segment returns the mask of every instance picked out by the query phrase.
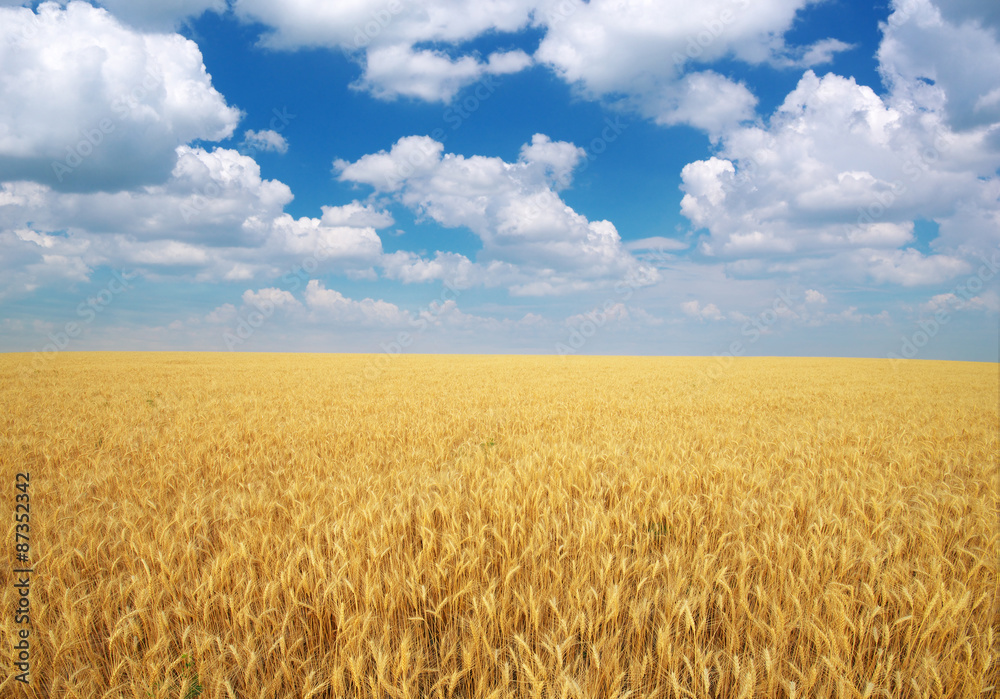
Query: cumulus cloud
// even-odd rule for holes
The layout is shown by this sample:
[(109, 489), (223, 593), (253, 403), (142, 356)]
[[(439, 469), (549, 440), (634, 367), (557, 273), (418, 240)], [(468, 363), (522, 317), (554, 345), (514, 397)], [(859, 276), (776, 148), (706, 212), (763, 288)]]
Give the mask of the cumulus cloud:
[(589, 93), (601, 95), (620, 90), (623, 84), (634, 86), (652, 85), (675, 77), (684, 64), (705, 64), (731, 56), (752, 63), (760, 63), (769, 59), (778, 46), (776, 39), (791, 27), (796, 12), (808, 4), (808, 0), (769, 0), (751, 3), (747, 0), (710, 0), (698, 3), (670, 2), (646, 3), (597, 0), (587, 3), (575, 2), (565, 16), (554, 16), (536, 55), (569, 82), (578, 84)]
[[(972, 250), (984, 250), (996, 245), (999, 230), (988, 223), (997, 219), (997, 152), (990, 147), (984, 131), (956, 132), (949, 127), (942, 113), (889, 96), (886, 100), (853, 80), (831, 74), (821, 77), (809, 70), (765, 125), (738, 126), (723, 132), (718, 155), (686, 165), (682, 172), (682, 212), (696, 228), (708, 231), (699, 248), (705, 254), (728, 259), (798, 255), (827, 255), (832, 261), (848, 251), (861, 270), (878, 282), (907, 285), (936, 283), (966, 269), (960, 258)], [(920, 217), (941, 223), (941, 234), (931, 254), (900, 248), (913, 242), (913, 222)], [(960, 215), (980, 222), (957, 231), (954, 219)]]
[[(625, 250), (613, 224), (608, 221), (590, 221), (565, 204), (556, 191), (570, 184), (572, 170), (584, 155), (582, 149), (565, 142), (555, 142), (538, 133), (521, 150), (519, 159), (511, 164), (496, 157), (444, 154), (443, 144), (428, 137), (414, 136), (400, 139), (390, 150), (364, 156), (355, 162), (339, 160), (333, 164), (340, 180), (370, 185), (378, 194), (388, 194), (421, 216), (425, 216), (446, 227), (466, 227), (478, 236), (483, 246), (476, 261), (487, 269), (500, 270), (514, 266), (531, 278), (510, 288), (517, 294), (549, 294), (581, 289), (643, 270), (653, 280), (656, 271), (643, 266)], [(412, 260), (398, 259), (389, 266), (397, 274), (416, 271)], [(446, 258), (453, 267), (457, 260)]]
[[(708, 232), (699, 245), (702, 253), (727, 259), (784, 256), (787, 260), (768, 269), (802, 270), (805, 266), (790, 259), (794, 256), (827, 260), (827, 270), (836, 274), (860, 273), (877, 282), (907, 286), (938, 283), (966, 271), (974, 255), (994, 249), (1000, 241), (1000, 138), (1000, 97), (994, 109), (993, 96), (1000, 81), (1000, 46), (987, 9), (972, 1), (944, 12), (928, 0), (895, 0), (878, 50), (879, 69), (890, 91), (883, 97), (851, 79), (829, 74), (821, 77), (809, 70), (766, 123), (724, 128), (719, 138), (721, 146), (713, 157), (689, 164), (682, 172), (682, 212), (696, 228)], [(929, 252), (906, 247), (914, 242), (914, 220), (936, 221), (940, 231)]]
[(334, 226), (326, 225), (321, 218), (301, 217), (297, 219), (288, 214), (283, 214), (269, 221), (255, 219), (246, 221), (243, 227), (266, 241), (273, 250), (287, 256), (313, 256), (323, 259), (354, 260), (361, 263), (372, 262), (382, 253), (381, 241), (374, 229), (369, 227)]
[(0, 184), (0, 226), (11, 228), (30, 220), (38, 230), (52, 232), (73, 229), (108, 235), (128, 233), (135, 240), (173, 239), (219, 246), (245, 241), (244, 222), (249, 218), (271, 219), (280, 214), (284, 206), (292, 200), (290, 188), (277, 180), (262, 180), (258, 164), (253, 159), (228, 149), (207, 150), (180, 145), (174, 152), (175, 163), (165, 183), (135, 188), (130, 191), (79, 193), (60, 193), (47, 186), (21, 181)]
[(294, 217), (282, 212), (293, 196), (284, 182), (262, 179), (256, 161), (229, 149), (207, 150), (180, 145), (175, 166), (167, 182), (119, 192), (59, 193), (48, 186), (26, 181), (0, 183), (0, 237), (6, 249), (0, 267), (13, 280), (7, 293), (26, 293), (55, 278), (86, 279), (90, 270), (102, 265), (139, 267), (153, 274), (182, 274), (201, 280), (247, 280), (259, 275), (278, 275), (306, 259), (332, 270), (348, 271), (372, 266), (382, 254), (381, 242), (373, 226), (392, 225), (391, 215), (357, 202), (338, 207), (325, 207), (322, 218)]
[(406, 45), (390, 45), (370, 48), (366, 55), (362, 77), (351, 86), (356, 89), (370, 91), (376, 98), (391, 100), (401, 96), (416, 98), (431, 102), (449, 102), (461, 88), (480, 80), (485, 76), (517, 72), (530, 65), (531, 59), (522, 50), (491, 54), (485, 63), (470, 55), (454, 59), (443, 52), (426, 49), (418, 50)]
[(82, 2), (70, 2), (65, 9), (54, 3), (43, 3), (37, 10), (0, 8), (0, 121), (0, 180), (32, 180), (62, 191), (116, 191), (166, 181), (177, 162), (177, 147), (196, 139), (216, 142), (231, 136), (241, 116), (212, 86), (196, 43), (175, 34), (143, 33), (124, 25), (106, 11)]
[(713, 71), (703, 71), (685, 76), (673, 89), (665, 91), (656, 104), (652, 115), (657, 123), (665, 125), (688, 124), (705, 131), (715, 139), (726, 130), (754, 117), (757, 99), (744, 84), (737, 83)]
[(703, 2), (619, 2), (612, 0), (567, 3), (565, 13), (551, 11), (538, 21), (547, 31), (534, 57), (590, 98), (623, 97), (628, 105), (661, 124), (687, 123), (711, 133), (752, 116), (756, 100), (746, 87), (704, 68), (720, 60), (735, 59), (752, 64), (768, 62), (785, 65), (823, 62), (847, 46), (832, 38), (802, 50), (786, 47), (782, 37), (791, 27), (798, 12), (808, 6), (811, 0), (710, 0)]

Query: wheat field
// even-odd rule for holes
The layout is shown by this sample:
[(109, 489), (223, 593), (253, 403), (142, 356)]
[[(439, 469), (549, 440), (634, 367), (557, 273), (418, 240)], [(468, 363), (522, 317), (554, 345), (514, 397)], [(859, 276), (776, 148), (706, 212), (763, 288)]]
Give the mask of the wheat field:
[[(722, 368), (700, 358), (397, 356), (187, 353), (63, 353), (39, 363), (27, 355), (0, 355), (0, 461), (5, 558), (0, 566), (2, 697), (637, 697), (993, 697), (1000, 691), (998, 367), (993, 364), (824, 359), (739, 359)], [(31, 683), (14, 680), (13, 558), (15, 473), (31, 473)]]

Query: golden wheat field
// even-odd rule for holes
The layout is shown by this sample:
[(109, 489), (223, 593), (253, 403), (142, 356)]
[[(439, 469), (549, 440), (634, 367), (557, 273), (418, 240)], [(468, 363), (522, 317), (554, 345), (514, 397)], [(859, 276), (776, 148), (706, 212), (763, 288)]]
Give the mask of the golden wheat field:
[[(1, 571), (3, 697), (636, 697), (994, 697), (1000, 687), (998, 366), (993, 364), (820, 359), (739, 359), (707, 379), (712, 359), (668, 358), (428, 356), (280, 355), (201, 353), (65, 353), (37, 364), (27, 355), (0, 355), (0, 462), (5, 548)], [(14, 541), (15, 476), (31, 472), (30, 685), (16, 680)]]

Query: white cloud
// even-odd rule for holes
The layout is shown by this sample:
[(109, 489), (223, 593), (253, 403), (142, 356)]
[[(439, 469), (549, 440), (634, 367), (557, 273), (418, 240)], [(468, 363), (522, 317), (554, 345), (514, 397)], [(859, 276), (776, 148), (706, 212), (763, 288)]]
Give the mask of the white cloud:
[(506, 282), (514, 283), (522, 278), (515, 266), (496, 261), (484, 265), (473, 262), (463, 255), (456, 253), (437, 251), (432, 259), (426, 259), (406, 250), (384, 255), (380, 261), (385, 277), (407, 283), (424, 283), (434, 281), (443, 281), (455, 289), (464, 289), (479, 285), (494, 286)]
[(263, 310), (267, 308), (269, 312), (276, 308), (281, 309), (295, 308), (302, 305), (289, 291), (271, 287), (269, 288), (263, 288), (256, 291), (250, 290), (246, 290), (241, 297), (244, 304)]
[[(752, 64), (789, 61), (790, 50), (781, 37), (790, 29), (798, 11), (810, 4), (810, 0), (710, 0), (694, 3), (677, 0), (661, 2), (621, 2), (617, 0), (596, 0), (586, 3), (573, 1), (565, 13), (555, 13), (553, 20), (538, 20), (547, 30), (535, 58), (591, 98), (623, 96), (634, 109), (662, 124), (688, 123), (712, 132), (752, 116), (756, 100), (745, 87), (712, 72), (697, 72), (719, 60), (732, 58)], [(801, 62), (827, 60), (832, 53), (843, 48), (839, 41), (827, 40), (801, 51)]]
[(175, 164), (169, 177), (163, 184), (140, 187), (132, 191), (79, 193), (59, 193), (45, 186), (24, 182), (0, 183), (0, 228), (13, 228), (32, 220), (37, 229), (48, 232), (74, 229), (102, 235), (126, 234), (134, 240), (173, 239), (212, 245), (234, 245), (247, 242), (242, 224), (249, 218), (272, 219), (292, 200), (291, 190), (277, 180), (262, 180), (257, 162), (232, 150), (218, 148), (212, 151), (180, 145), (175, 150)]
[(262, 43), (271, 48), (294, 50), (303, 47), (337, 48), (356, 56), (362, 67), (362, 74), (355, 86), (385, 100), (403, 96), (432, 101), (449, 101), (458, 90), (486, 76), (517, 72), (531, 65), (532, 59), (522, 51), (497, 52), (482, 60), (471, 52), (454, 56), (440, 50), (415, 47), (418, 43), (431, 42), (458, 45), (490, 31), (516, 31), (528, 25), (535, 2), (512, 0), (497, 2), (457, 2), (453, 0), (435, 0), (417, 5), (398, 0), (361, 0), (349, 3), (331, 3), (320, 0), (292, 0), (280, 3), (273, 0), (237, 0), (233, 9), (237, 16), (249, 22), (260, 22), (270, 28), (261, 38)]
[(237, 314), (237, 309), (232, 303), (226, 303), (214, 309), (205, 316), (205, 321), (211, 324), (227, 324), (236, 318)]
[(314, 256), (324, 259), (354, 260), (366, 263), (375, 260), (382, 252), (381, 241), (372, 227), (328, 226), (321, 219), (306, 217), (294, 218), (287, 214), (283, 214), (270, 221), (247, 220), (245, 228), (265, 238), (273, 251), (295, 256)]
[(807, 303), (816, 304), (827, 304), (827, 298), (819, 291), (812, 289), (808, 289), (805, 293), (805, 299)]
[[(515, 294), (543, 294), (569, 292), (625, 276), (645, 268), (623, 248), (618, 232), (609, 221), (589, 221), (564, 203), (555, 190), (569, 185), (571, 172), (584, 153), (570, 143), (552, 141), (540, 133), (522, 148), (519, 160), (511, 164), (495, 157), (444, 154), (442, 144), (427, 137), (414, 136), (401, 139), (388, 151), (367, 155), (354, 162), (338, 160), (334, 164), (340, 180), (368, 184), (379, 193), (388, 193), (415, 212), (447, 227), (467, 227), (479, 237), (483, 246), (476, 261), (483, 265), (513, 265), (529, 278), (511, 288)], [(655, 280), (655, 270), (647, 269), (647, 276)], [(403, 267), (391, 268), (401, 275)]]
[(810, 46), (800, 47), (774, 59), (774, 63), (783, 67), (791, 67), (810, 68), (832, 62), (836, 54), (853, 49), (855, 46), (833, 38), (829, 38), (817, 42)]
[(515, 73), (519, 72), (531, 66), (533, 62), (532, 58), (523, 51), (519, 49), (500, 52), (495, 52), (489, 55), (485, 72), (490, 74), (501, 75)]
[[(377, 98), (391, 100), (401, 96), (416, 98), (431, 102), (450, 102), (461, 88), (481, 80), (486, 76), (518, 72), (532, 63), (530, 57), (521, 50), (491, 54), (486, 62), (481, 62), (475, 57), (467, 55), (454, 59), (443, 52), (426, 49), (419, 50), (407, 45), (398, 44), (370, 48), (366, 55), (362, 77), (352, 87), (370, 92)], [(494, 84), (490, 83), (486, 86), (492, 90)]]
[(957, 311), (985, 311), (996, 313), (1000, 308), (1000, 295), (995, 291), (991, 290), (979, 295), (963, 298), (951, 292), (935, 295), (919, 307), (921, 311), (928, 314), (932, 314), (942, 311), (948, 312)]
[(869, 250), (859, 250), (855, 257), (857, 264), (865, 269), (876, 282), (887, 282), (904, 286), (913, 286), (939, 284), (947, 281), (961, 274), (971, 271), (971, 264), (961, 259), (944, 255), (925, 256), (919, 251), (911, 248), (904, 250), (881, 251)]
[(322, 206), (322, 224), (329, 226), (342, 226), (369, 227), (380, 229), (393, 225), (395, 221), (390, 213), (384, 210), (378, 210), (372, 206), (355, 201), (343, 206)]
[(406, 325), (410, 319), (409, 314), (401, 310), (394, 304), (385, 301), (368, 298), (358, 301), (346, 297), (336, 290), (326, 288), (322, 282), (314, 279), (308, 282), (305, 293), (305, 302), (309, 309), (313, 311), (318, 319), (349, 324), (358, 324), (369, 326), (398, 327)]
[(525, 166), (537, 180), (546, 182), (551, 188), (558, 190), (570, 186), (572, 172), (586, 155), (586, 150), (571, 143), (560, 141), (555, 142), (543, 134), (534, 134), (531, 143), (522, 145), (519, 156), (519, 162)]
[[(1000, 41), (996, 32), (968, 20), (974, 15), (969, 10), (978, 9), (978, 17), (985, 17), (987, 12), (996, 18), (997, 8), (973, 8), (969, 2), (960, 12), (947, 13), (956, 19), (951, 21), (929, 0), (893, 0), (894, 11), (884, 28), (884, 36), (878, 52), (881, 74), (897, 102), (911, 102), (925, 108), (941, 109), (948, 117), (949, 125), (958, 130), (965, 130), (1000, 122), (1000, 105), (995, 92), (1000, 82)], [(940, 2), (940, 7), (947, 7), (949, 2)]]
[(704, 64), (732, 55), (743, 61), (758, 63), (768, 60), (779, 46), (775, 40), (791, 27), (796, 12), (808, 4), (808, 0), (709, 0), (697, 3), (688, 3), (677, 0), (662, 2), (615, 2), (611, 0), (595, 0), (589, 3), (575, 2), (573, 11), (551, 23), (538, 51), (538, 57), (549, 64), (569, 82), (578, 83), (591, 93), (604, 94), (620, 90), (623, 85), (640, 86), (674, 78), (683, 63)]
[(392, 99), (398, 96), (416, 97), (428, 101), (449, 101), (462, 86), (473, 83), (482, 75), (483, 66), (473, 57), (467, 55), (455, 60), (442, 52), (429, 50), (416, 50), (405, 44), (371, 48), (367, 54), (363, 78), (354, 85), (357, 89), (367, 90), (380, 99)]
[(104, 10), (82, 2), (72, 2), (64, 9), (54, 3), (43, 3), (37, 10), (0, 8), (0, 135), (0, 180), (33, 180), (63, 191), (113, 191), (166, 181), (177, 161), (177, 147), (195, 139), (214, 141), (229, 138), (241, 116), (212, 86), (196, 43), (175, 34), (145, 34), (124, 26)]
[(257, 131), (251, 130), (247, 130), (244, 135), (243, 146), (248, 149), (254, 151), (259, 150), (265, 152), (275, 152), (283, 154), (287, 152), (288, 146), (286, 139), (279, 133), (273, 130), (263, 130)]
[(176, 267), (195, 267), (205, 265), (209, 259), (209, 252), (204, 248), (180, 241), (168, 240), (150, 241), (142, 244), (126, 239), (120, 241), (120, 250), (130, 263), (147, 266)]
[(657, 123), (666, 125), (687, 124), (703, 130), (716, 138), (724, 131), (754, 117), (757, 99), (744, 84), (737, 83), (713, 71), (705, 71), (687, 75), (677, 83), (676, 88), (668, 91), (656, 102), (652, 115)]
[[(573, 315), (566, 319), (566, 324), (572, 327), (578, 327), (584, 323), (591, 323), (599, 327), (602, 327), (609, 322), (622, 321), (629, 320), (633, 315), (627, 307), (621, 302), (607, 303), (602, 307), (595, 308), (585, 313)], [(643, 318), (648, 319), (653, 317), (643, 311)]]
[(681, 303), (681, 308), (684, 313), (689, 316), (701, 319), (716, 320), (722, 320), (724, 317), (718, 307), (713, 303), (702, 306), (698, 300), (693, 300)]
[(242, 18), (263, 23), (271, 29), (260, 38), (270, 48), (293, 49), (304, 47), (324, 47), (356, 50), (411, 39), (413, 43), (424, 41), (462, 43), (490, 31), (512, 32), (527, 26), (531, 11), (538, 3), (526, 0), (491, 0), (476, 2), (469, 0), (431, 0), (417, 4), (398, 0), (361, 0), (333, 3), (322, 0), (237, 0), (233, 4), (235, 13)]
[(681, 212), (698, 227), (716, 228), (721, 207), (727, 196), (727, 188), (731, 188), (732, 177), (736, 171), (733, 162), (713, 156), (707, 160), (690, 163), (683, 168), (681, 173), (685, 194), (681, 203)]

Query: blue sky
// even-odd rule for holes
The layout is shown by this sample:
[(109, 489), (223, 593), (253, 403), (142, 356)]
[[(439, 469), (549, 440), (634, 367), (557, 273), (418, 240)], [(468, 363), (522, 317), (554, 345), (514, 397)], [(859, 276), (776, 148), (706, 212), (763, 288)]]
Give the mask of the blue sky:
[(992, 0), (855, 2), (851, 0), (707, 0), (701, 3), (552, 0), (356, 0), (339, 3), (304, 0), (24, 3), (0, 1), (0, 351), (149, 350), (847, 356), (997, 361), (1000, 303), (1000, 11)]

